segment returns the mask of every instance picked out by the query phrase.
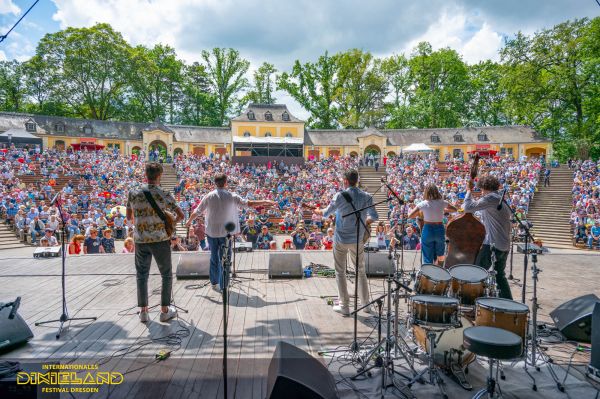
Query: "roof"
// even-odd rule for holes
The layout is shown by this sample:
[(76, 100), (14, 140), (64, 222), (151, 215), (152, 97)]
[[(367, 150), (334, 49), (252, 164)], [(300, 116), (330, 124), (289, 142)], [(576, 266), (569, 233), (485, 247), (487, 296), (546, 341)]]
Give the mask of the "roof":
[[(273, 119), (272, 122), (282, 123), (301, 123), (305, 122), (297, 118), (290, 113), (285, 104), (251, 104), (238, 116), (231, 119), (231, 121), (244, 122), (270, 122), (272, 121), (266, 119), (265, 114), (270, 113)], [(283, 117), (284, 113), (287, 113), (289, 120), (284, 120)], [(250, 119), (248, 115), (252, 113), (254, 114), (254, 119)]]
[(214, 143), (225, 144), (231, 142), (231, 130), (227, 127), (206, 127), (192, 126), (168, 125), (169, 129), (174, 132), (174, 137), (175, 141), (180, 142), (209, 143)]
[[(449, 145), (458, 144), (454, 138), (456, 134), (462, 135), (464, 142), (459, 144), (498, 144), (544, 142), (552, 141), (545, 138), (528, 126), (516, 125), (512, 126), (491, 126), (460, 128), (420, 129), (383, 129), (377, 130), (383, 135), (387, 137), (387, 145), (396, 146), (406, 146), (416, 143), (423, 143), (429, 145)], [(347, 146), (358, 145), (358, 138), (373, 134), (373, 128), (367, 129), (354, 129), (338, 130), (332, 129), (306, 130), (305, 144), (321, 146)], [(480, 141), (478, 137), (481, 132), (485, 134), (488, 140)], [(437, 135), (439, 142), (434, 142), (430, 139), (433, 135)]]
[(28, 132), (24, 129), (14, 128), (12, 128), (0, 134), (0, 136), (5, 136), (6, 138), (10, 134), (12, 138), (25, 138), (34, 139), (38, 139), (40, 138)]

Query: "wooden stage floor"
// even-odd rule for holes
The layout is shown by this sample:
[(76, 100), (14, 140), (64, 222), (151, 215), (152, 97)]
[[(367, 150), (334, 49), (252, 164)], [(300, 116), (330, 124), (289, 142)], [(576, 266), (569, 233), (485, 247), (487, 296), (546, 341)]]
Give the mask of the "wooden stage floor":
[[(61, 311), (60, 259), (0, 258), (0, 301), (7, 302), (21, 295), (22, 302), (19, 312), (33, 331), (35, 337), (26, 345), (0, 356), (0, 360), (18, 360), (23, 363), (55, 361), (70, 364), (97, 364), (102, 371), (115, 371), (125, 374), (123, 384), (101, 388), (99, 393), (74, 393), (74, 397), (149, 398), (207, 398), (222, 397), (221, 361), (223, 350), (221, 297), (206, 284), (207, 280), (172, 280), (175, 305), (190, 310), (169, 323), (160, 323), (157, 309), (150, 313), (151, 322), (140, 324), (136, 311), (136, 282), (133, 255), (88, 256), (68, 258), (66, 283), (69, 315), (73, 317), (98, 317), (94, 322), (70, 322), (61, 339), (55, 340), (56, 325), (35, 327), (34, 322), (59, 318)], [(239, 279), (232, 285), (229, 315), (229, 396), (239, 398), (264, 398), (266, 394), (266, 378), (268, 365), (278, 340), (289, 342), (316, 356), (319, 350), (347, 345), (352, 342), (352, 319), (334, 313), (324, 298), (337, 296), (335, 279), (323, 277), (285, 280), (268, 280), (267, 273), (269, 252), (238, 253), (236, 260)], [(547, 321), (550, 310), (566, 300), (585, 293), (600, 293), (600, 257), (593, 255), (552, 254), (540, 258), (540, 266), (546, 270), (540, 276), (540, 319)], [(331, 252), (303, 251), (303, 267), (311, 262), (333, 266)], [(149, 285), (151, 305), (158, 304), (160, 296), (160, 277), (154, 264)], [(361, 313), (358, 324), (359, 338), (363, 339), (373, 333), (373, 318)], [(384, 293), (383, 279), (370, 279), (371, 297)], [(160, 349), (175, 349), (168, 359), (157, 363), (154, 356)], [(577, 391), (594, 392), (579, 375), (574, 381)], [(522, 273), (522, 258), (515, 253), (515, 277)], [(405, 258), (406, 267), (411, 268), (417, 257), (409, 251)], [(457, 389), (449, 397), (471, 397), (473, 393)], [(354, 392), (345, 391), (344, 397), (357, 397)], [(520, 288), (513, 283), (513, 291), (516, 298)], [(420, 397), (418, 384), (413, 389), (416, 396)], [(173, 254), (174, 270), (179, 254)]]

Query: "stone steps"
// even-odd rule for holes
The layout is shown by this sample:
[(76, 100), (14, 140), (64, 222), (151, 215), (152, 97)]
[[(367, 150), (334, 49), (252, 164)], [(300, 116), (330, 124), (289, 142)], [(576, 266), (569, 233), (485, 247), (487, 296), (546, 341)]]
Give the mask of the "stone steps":
[(21, 248), (26, 246), (25, 243), (21, 242), (16, 236), (9, 226), (4, 223), (0, 223), (0, 250), (7, 249)]

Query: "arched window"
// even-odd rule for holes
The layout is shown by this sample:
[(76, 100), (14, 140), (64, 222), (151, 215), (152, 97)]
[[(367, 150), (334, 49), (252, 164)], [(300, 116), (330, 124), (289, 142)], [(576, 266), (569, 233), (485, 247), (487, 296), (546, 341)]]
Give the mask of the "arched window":
[(255, 120), (255, 115), (253, 111), (249, 110), (247, 114), (248, 119), (251, 120)]
[(463, 136), (459, 133), (457, 132), (454, 136), (454, 142), (464, 142), (464, 140)]
[(290, 121), (290, 117), (288, 113), (286, 112), (288, 111), (284, 111), (282, 114), (282, 120), (285, 121)]
[(480, 132), (478, 135), (478, 141), (489, 141), (487, 134), (484, 132)]
[(62, 123), (57, 123), (56, 125), (55, 123), (54, 129), (56, 133), (64, 133), (65, 129), (65, 125)]
[(265, 137), (271, 137), (272, 135), (272, 133), (270, 132), (266, 132), (265, 135)]
[(293, 135), (291, 132), (286, 132), (285, 136), (286, 138), (290, 138), (294, 136)]
[(441, 141), (440, 136), (435, 133), (433, 134), (432, 134), (430, 138), (432, 143), (440, 143)]
[(273, 121), (273, 117), (270, 111), (266, 111), (268, 112), (265, 112), (264, 117), (265, 115), (265, 120), (269, 121)]
[(243, 137), (250, 137), (251, 135), (249, 131), (245, 131), (243, 134)]

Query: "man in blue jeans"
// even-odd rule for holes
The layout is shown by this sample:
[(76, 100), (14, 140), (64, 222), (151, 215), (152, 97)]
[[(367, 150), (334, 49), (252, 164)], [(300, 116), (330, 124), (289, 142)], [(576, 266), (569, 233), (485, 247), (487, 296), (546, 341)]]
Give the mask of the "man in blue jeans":
[(595, 224), (595, 225), (591, 227), (590, 232), (590, 234), (588, 238), (588, 246), (591, 250), (594, 242), (598, 243), (597, 244), (597, 247), (600, 248), (600, 221), (596, 219)]
[(224, 173), (220, 173), (215, 176), (214, 181), (216, 189), (206, 194), (191, 215), (186, 224), (189, 229), (193, 222), (200, 214), (205, 214), (205, 229), (207, 238), (211, 253), (209, 277), (213, 290), (220, 292), (226, 284), (223, 280), (223, 274), (221, 262), (227, 234), (225, 224), (232, 223), (236, 226), (231, 233), (232, 235), (239, 234), (240, 230), (238, 208), (243, 207), (269, 207), (276, 204), (272, 201), (250, 201), (226, 190), (227, 177)]

